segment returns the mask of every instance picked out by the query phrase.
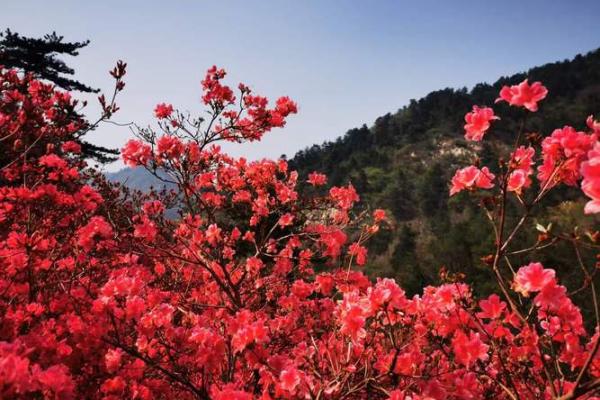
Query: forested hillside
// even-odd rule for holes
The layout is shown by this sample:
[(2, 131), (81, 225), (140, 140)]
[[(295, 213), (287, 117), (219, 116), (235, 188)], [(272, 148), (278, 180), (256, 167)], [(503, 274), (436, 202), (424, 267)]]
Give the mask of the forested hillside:
[[(584, 128), (587, 115), (600, 113), (600, 49), (584, 55), (578, 55), (572, 60), (547, 64), (513, 76), (500, 78), (493, 84), (479, 84), (471, 90), (449, 88), (433, 92), (419, 100), (414, 100), (393, 114), (389, 113), (377, 119), (371, 127), (364, 126), (349, 130), (343, 137), (299, 151), (290, 161), (292, 168), (299, 170), (302, 177), (315, 170), (328, 174), (330, 186), (352, 182), (361, 196), (362, 203), (372, 208), (380, 207), (388, 210), (395, 220), (392, 227), (375, 238), (369, 250), (371, 254), (379, 254), (367, 267), (371, 275), (396, 277), (408, 291), (417, 292), (424, 285), (437, 281), (442, 266), (451, 272), (465, 272), (476, 288), (485, 292), (489, 289), (490, 268), (480, 259), (490, 253), (492, 243), (490, 226), (477, 204), (464, 195), (448, 198), (448, 183), (455, 170), (478, 158), (489, 163), (505, 144), (505, 139), (513, 136), (526, 112), (503, 104), (494, 105), (503, 118), (495, 123), (488, 140), (481, 142), (467, 142), (464, 138), (464, 117), (474, 104), (492, 106), (503, 84), (515, 84), (526, 78), (543, 82), (550, 92), (537, 113), (529, 113), (524, 128), (530, 140), (539, 140), (566, 122), (578, 129)], [(583, 223), (566, 216), (569, 210), (578, 210), (577, 216), (583, 203), (578, 198), (577, 190), (566, 189), (555, 194), (552, 200), (557, 213), (560, 207), (561, 217), (534, 215), (528, 223), (550, 220), (568, 230)], [(559, 269), (568, 269), (574, 256), (569, 248), (554, 248), (550, 254), (541, 250), (538, 258)], [(536, 238), (524, 237), (520, 242), (524, 245), (534, 243)]]

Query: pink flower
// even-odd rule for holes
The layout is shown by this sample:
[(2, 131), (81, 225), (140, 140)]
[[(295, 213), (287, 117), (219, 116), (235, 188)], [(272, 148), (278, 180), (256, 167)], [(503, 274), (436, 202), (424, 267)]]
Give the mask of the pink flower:
[(342, 322), (340, 332), (347, 335), (351, 337), (354, 342), (358, 341), (366, 335), (366, 330), (365, 332), (364, 326), (366, 319), (364, 311), (360, 306), (356, 305), (351, 305), (343, 314)]
[(275, 127), (281, 127), (285, 125), (285, 119), (288, 115), (292, 114), (296, 114), (298, 111), (298, 107), (287, 95), (282, 97), (278, 98), (275, 106), (275, 109), (270, 111), (271, 119), (271, 125)]
[(521, 146), (515, 150), (512, 155), (511, 159), (513, 163), (514, 168), (517, 169), (529, 170), (533, 165), (533, 158), (535, 154), (535, 149), (532, 147)]
[(63, 143), (61, 147), (61, 148), (64, 152), (77, 154), (81, 153), (81, 147), (77, 142), (73, 141), (68, 141), (64, 143)]
[(595, 181), (584, 180), (582, 183), (582, 191), (589, 197), (593, 200), (588, 201), (584, 208), (585, 215), (586, 214), (600, 213), (600, 181), (597, 180)]
[(105, 380), (100, 389), (103, 393), (116, 395), (116, 397), (123, 397), (124, 392), (127, 386), (127, 384), (121, 376), (115, 376), (117, 377)]
[(360, 199), (353, 186), (350, 184), (346, 187), (335, 187), (331, 188), (329, 193), (331, 197), (337, 204), (341, 209), (346, 210), (350, 209), (354, 203), (359, 201)]
[(595, 120), (593, 115), (589, 115), (587, 119), (586, 120), (586, 124), (588, 127), (594, 134), (599, 135), (600, 133), (600, 123), (596, 120)]
[(254, 398), (252, 394), (245, 392), (241, 390), (236, 390), (228, 388), (215, 394), (213, 398), (216, 400), (251, 400)]
[(335, 282), (332, 276), (328, 274), (320, 274), (315, 279), (318, 289), (321, 293), (325, 295), (329, 295), (332, 291), (334, 287), (335, 283)]
[(406, 398), (405, 393), (401, 390), (394, 390), (389, 393), (389, 395), (388, 400), (405, 400)]
[(222, 238), (221, 233), (222, 230), (215, 224), (210, 224), (205, 233), (207, 242), (213, 246), (217, 244), (221, 239)]
[(479, 360), (483, 361), (487, 360), (488, 356), (487, 352), (489, 347), (481, 341), (479, 333), (470, 332), (469, 337), (462, 331), (457, 331), (452, 341), (452, 348), (457, 361), (461, 364), (469, 367)]
[(386, 278), (378, 280), (374, 288), (368, 292), (368, 296), (372, 308), (377, 308), (389, 302), (392, 307), (401, 308), (406, 303), (406, 299), (404, 290), (400, 288), (394, 279)]
[(581, 163), (581, 174), (583, 178), (581, 185), (582, 190), (591, 200), (586, 205), (584, 211), (587, 214), (596, 213), (600, 213), (600, 142), (597, 141), (592, 150), (589, 151), (587, 156), (588, 160)]
[(328, 229), (322, 226), (315, 227), (320, 236), (319, 240), (322, 245), (325, 249), (323, 254), (330, 257), (334, 258), (339, 256), (341, 252), (341, 248), (347, 240), (347, 236), (342, 230), (338, 229)]
[(39, 164), (48, 168), (63, 169), (67, 168), (67, 163), (64, 159), (59, 156), (55, 154), (49, 154), (47, 155), (41, 156), (39, 159)]
[(541, 288), (540, 292), (534, 299), (534, 304), (541, 308), (553, 310), (558, 310), (567, 300), (565, 287), (556, 283), (557, 282), (553, 279), (546, 284)]
[(290, 226), (294, 220), (294, 215), (289, 213), (285, 213), (287, 214), (282, 215), (279, 220), (278, 223), (279, 226), (283, 227)]
[(63, 398), (65, 399), (74, 398), (75, 388), (75, 383), (69, 372), (68, 368), (62, 364), (54, 365), (45, 370), (34, 369), (35, 377), (44, 387), (51, 390), (55, 394), (54, 398)]
[(165, 210), (164, 206), (161, 201), (157, 200), (152, 200), (154, 201), (149, 201), (144, 203), (142, 207), (144, 213), (148, 215), (153, 216), (157, 215), (161, 213)]
[(134, 237), (140, 238), (146, 241), (151, 242), (156, 237), (157, 233), (157, 229), (155, 223), (146, 216), (144, 216), (139, 223), (134, 225)]
[(109, 372), (114, 372), (118, 369), (121, 364), (121, 360), (124, 352), (120, 349), (109, 349), (105, 355), (105, 359), (106, 367)]
[(303, 280), (299, 280), (295, 281), (291, 288), (292, 294), (301, 299), (304, 299), (310, 296), (313, 292), (313, 288), (311, 284), (307, 283)]
[(531, 147), (521, 146), (515, 150), (511, 156), (511, 163), (510, 167), (515, 169), (509, 175), (507, 187), (508, 191), (513, 191), (519, 193), (525, 188), (529, 187), (531, 184), (530, 176), (533, 172), (532, 166), (533, 164), (533, 157), (535, 154), (535, 150)]
[(176, 158), (180, 156), (184, 149), (183, 144), (180, 139), (174, 136), (168, 135), (163, 135), (158, 139), (157, 144), (157, 150), (159, 154), (163, 154), (167, 157), (172, 158)]
[(320, 186), (324, 185), (327, 181), (327, 179), (326, 175), (320, 173), (314, 172), (313, 172), (309, 174), (309, 176), (307, 182), (314, 186)]
[(264, 266), (264, 264), (259, 258), (255, 257), (251, 257), (247, 259), (246, 264), (246, 270), (251, 273), (256, 273), (261, 270)]
[(373, 217), (375, 221), (376, 222), (380, 222), (385, 220), (386, 218), (386, 214), (385, 210), (381, 209), (377, 209), (373, 211)]
[(155, 107), (154, 112), (156, 117), (160, 119), (164, 119), (169, 117), (172, 113), (173, 109), (172, 105), (164, 103), (160, 103)]
[(489, 170), (487, 167), (483, 167), (481, 170), (474, 166), (469, 166), (457, 171), (452, 179), (451, 183), (450, 196), (451, 196), (463, 190), (467, 189), (478, 188), (489, 189), (493, 187), (494, 185), (492, 181), (495, 177)]
[(480, 301), (479, 305), (482, 311), (476, 315), (480, 318), (484, 318), (495, 319), (500, 317), (506, 308), (506, 303), (501, 301), (498, 295), (494, 294), (485, 299)]
[(207, 72), (205, 78), (202, 82), (202, 86), (204, 93), (202, 99), (205, 104), (213, 104), (219, 107), (223, 107), (225, 105), (231, 104), (236, 100), (232, 90), (228, 86), (222, 85), (220, 81), (225, 77), (226, 73), (224, 69), (220, 69), (213, 65)]
[(87, 250), (91, 250), (93, 248), (95, 239), (107, 239), (111, 238), (113, 234), (113, 230), (110, 224), (101, 216), (95, 216), (90, 219), (87, 225), (80, 228), (77, 233), (78, 239), (77, 244)]
[(545, 138), (542, 143), (542, 150), (543, 162), (538, 168), (538, 178), (544, 183), (552, 178), (551, 186), (561, 182), (574, 187), (580, 177), (580, 168), (581, 164), (587, 157), (588, 152), (597, 140), (595, 136), (580, 132), (569, 126), (566, 126), (561, 129), (554, 130), (551, 136)]
[(295, 391), (296, 387), (301, 383), (301, 377), (299, 371), (294, 367), (288, 367), (290, 368), (283, 369), (280, 374), (280, 387), (284, 390), (291, 392)]
[(121, 151), (122, 157), (126, 165), (133, 167), (141, 165), (146, 165), (150, 159), (152, 154), (150, 146), (138, 140), (133, 139), (128, 141)]
[(548, 92), (546, 87), (545, 87), (539, 82), (535, 82), (529, 86), (528, 80), (526, 79), (519, 84), (511, 86), (504, 86), (500, 92), (500, 96), (495, 102), (505, 101), (514, 106), (522, 106), (533, 112), (537, 111), (538, 107), (537, 103), (546, 97)]
[(514, 280), (514, 290), (521, 293), (525, 296), (528, 296), (529, 292), (537, 292), (543, 289), (547, 285), (555, 281), (555, 271), (551, 269), (544, 269), (541, 263), (531, 263), (520, 268), (517, 273)]
[(464, 126), (466, 132), (465, 136), (466, 140), (481, 141), (485, 133), (489, 129), (491, 120), (499, 119), (494, 113), (493, 109), (489, 107), (485, 107), (481, 108), (477, 106), (473, 106), (473, 110), (465, 115), (466, 124)]
[(349, 246), (349, 254), (355, 257), (356, 258), (356, 262), (359, 266), (363, 266), (366, 262), (367, 256), (367, 249), (363, 246), (357, 243), (354, 243)]
[(284, 117), (288, 116), (290, 114), (297, 114), (297, 107), (296, 103), (286, 96), (284, 96), (277, 99), (275, 111)]
[(507, 187), (507, 191), (513, 191), (519, 193), (523, 190), (522, 189), (527, 187), (530, 185), (531, 181), (528, 176), (528, 172), (522, 169), (518, 169), (511, 172), (509, 176)]

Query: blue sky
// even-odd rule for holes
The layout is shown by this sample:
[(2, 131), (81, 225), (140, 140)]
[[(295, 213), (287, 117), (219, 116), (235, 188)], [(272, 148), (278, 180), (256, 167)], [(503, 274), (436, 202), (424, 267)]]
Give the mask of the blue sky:
[[(183, 110), (201, 113), (200, 82), (206, 69), (214, 64), (227, 68), (232, 86), (243, 80), (258, 93), (273, 98), (287, 94), (298, 102), (300, 111), (283, 130), (272, 131), (262, 142), (226, 148), (232, 153), (254, 159), (294, 153), (303, 147), (342, 135), (349, 129), (366, 123), (370, 125), (376, 117), (396, 110), (413, 98), (419, 98), (434, 90), (446, 87), (470, 87), (479, 82), (492, 82), (500, 76), (523, 71), (532, 66), (564, 59), (600, 47), (600, 1), (389, 1), (293, 0), (269, 1), (110, 1), (92, 2), (59, 0), (47, 1), (7, 0), (0, 15), (0, 25), (27, 35), (37, 36), (55, 30), (70, 40), (90, 39), (92, 43), (78, 57), (67, 60), (77, 71), (77, 79), (109, 91), (111, 82), (106, 73), (118, 58), (128, 62), (127, 88), (119, 100), (122, 110), (114, 119), (119, 122), (153, 123), (152, 112), (155, 103), (166, 101)], [(130, 136), (128, 129), (106, 124), (89, 137), (94, 143), (119, 148)], [(90, 115), (97, 113), (97, 106), (87, 107)], [(123, 165), (117, 163), (107, 168), (114, 171)]]

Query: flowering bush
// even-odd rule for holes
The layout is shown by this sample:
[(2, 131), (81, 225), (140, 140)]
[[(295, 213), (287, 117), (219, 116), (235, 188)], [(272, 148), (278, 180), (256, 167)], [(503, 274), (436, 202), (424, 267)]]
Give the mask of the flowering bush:
[[(73, 140), (90, 126), (73, 112), (77, 104), (65, 93), (12, 71), (2, 71), (0, 109), (0, 319), (0, 397), (137, 399), (168, 398), (237, 399), (263, 398), (359, 399), (592, 398), (600, 387), (599, 331), (586, 332), (582, 315), (553, 270), (533, 261), (507, 276), (512, 253), (528, 251), (511, 247), (515, 234), (525, 227), (531, 206), (539, 203), (551, 189), (561, 184), (579, 185), (590, 200), (585, 210), (598, 213), (598, 123), (590, 119), (588, 133), (564, 127), (543, 140), (537, 182), (533, 182), (536, 147), (522, 144), (519, 132), (513, 154), (496, 175), (486, 167), (471, 166), (458, 171), (452, 182), (451, 195), (464, 191), (495, 191), (485, 209), (496, 235), (496, 253), (489, 258), (490, 268), (498, 280), (500, 294), (476, 300), (468, 286), (449, 274), (442, 286), (424, 288), (423, 294), (409, 299), (393, 279), (369, 280), (360, 270), (368, 255), (365, 243), (387, 220), (384, 210), (354, 211), (359, 196), (351, 185), (325, 190), (326, 177), (314, 171), (307, 179), (315, 194), (310, 196), (298, 192), (299, 176), (283, 161), (234, 159), (220, 151), (217, 141), (256, 141), (298, 111), (295, 102), (283, 96), (273, 105), (241, 83), (237, 93), (224, 83), (225, 71), (212, 67), (202, 82), (202, 100), (209, 110), (208, 118), (194, 118), (163, 103), (155, 108), (159, 129), (142, 129), (121, 151), (127, 165), (142, 167), (178, 188), (170, 193), (131, 194), (103, 181), (86, 167)], [(541, 84), (524, 84), (502, 90), (501, 99), (534, 112), (547, 93)], [(468, 139), (481, 140), (496, 117), (490, 107), (476, 108), (466, 117)], [(577, 246), (597, 248), (593, 238), (565, 238), (547, 228), (536, 247), (567, 239)], [(505, 209), (510, 195), (523, 204), (525, 215), (511, 230), (506, 226)], [(595, 270), (577, 260), (597, 312)], [(102, 97), (104, 119), (118, 110), (113, 98), (108, 102)], [(124, 64), (113, 71), (119, 92), (123, 87)], [(179, 217), (167, 217), (169, 208)]]

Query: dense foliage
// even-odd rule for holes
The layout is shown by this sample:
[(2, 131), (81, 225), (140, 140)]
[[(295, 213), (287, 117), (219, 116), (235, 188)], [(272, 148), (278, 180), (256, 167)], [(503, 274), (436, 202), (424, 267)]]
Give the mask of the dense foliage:
[[(256, 141), (297, 111), (295, 102), (283, 96), (273, 105), (241, 83), (236, 92), (224, 83), (225, 71), (212, 67), (201, 84), (209, 118), (195, 118), (163, 103), (155, 107), (158, 129), (143, 129), (121, 151), (126, 164), (144, 168), (178, 189), (170, 192), (138, 194), (106, 182), (97, 172), (86, 167), (75, 139), (89, 125), (72, 112), (76, 104), (68, 94), (11, 69), (0, 73), (0, 309), (0, 398), (203, 399), (449, 399), (594, 399), (600, 387), (600, 320), (594, 280), (598, 266), (585, 264), (581, 251), (597, 251), (597, 234), (582, 229), (578, 237), (540, 226), (541, 236), (533, 248), (513, 248), (519, 231), (527, 228), (528, 211), (565, 184), (580, 188), (587, 198), (586, 213), (599, 212), (600, 164), (599, 123), (590, 117), (586, 131), (560, 127), (540, 143), (525, 143), (523, 129), (514, 135), (514, 147), (495, 172), (478, 164), (459, 169), (452, 180), (451, 195), (478, 195), (494, 236), (489, 266), (502, 294), (478, 299), (457, 274), (445, 273), (443, 285), (425, 287), (420, 295), (410, 296), (392, 279), (369, 280), (360, 270), (367, 261), (366, 243), (389, 223), (382, 209), (367, 212), (353, 207), (361, 199), (352, 185), (325, 187), (327, 176), (314, 171), (302, 183), (311, 189), (299, 192), (299, 177), (284, 160), (251, 162), (221, 153), (217, 141)], [(589, 294), (596, 315), (589, 330), (556, 271), (530, 258), (538, 247), (552, 247), (566, 241), (577, 254), (570, 263), (582, 282), (578, 290)], [(542, 84), (525, 82), (502, 90), (500, 100), (534, 111), (546, 94)], [(476, 107), (467, 115), (468, 138), (482, 141), (498, 123), (492, 108)], [(521, 205), (521, 217), (514, 225), (506, 218), (511, 198)], [(112, 70), (118, 93), (123, 87), (124, 63)], [(105, 119), (119, 107), (101, 97)], [(512, 264), (519, 257), (529, 258), (524, 264)], [(165, 216), (169, 208), (177, 217)]]
[(48, 80), (64, 90), (98, 93), (99, 89), (94, 89), (74, 79), (68, 78), (75, 73), (59, 56), (79, 56), (79, 50), (89, 45), (89, 40), (81, 42), (65, 42), (63, 36), (59, 36), (54, 32), (41, 38), (26, 37), (7, 29), (0, 34), (0, 64), (7, 68), (12, 68), (31, 73), (39, 79)]
[[(48, 81), (63, 89), (70, 91), (77, 91), (89, 93), (96, 93), (100, 90), (92, 88), (77, 80), (70, 77), (75, 74), (74, 69), (68, 66), (62, 58), (66, 56), (71, 57), (78, 56), (80, 50), (89, 45), (90, 41), (74, 42), (65, 42), (63, 36), (59, 36), (54, 32), (41, 38), (36, 38), (23, 36), (6, 28), (6, 31), (0, 33), (0, 66), (13, 69), (32, 74), (38, 79)], [(116, 160), (119, 153), (117, 149), (110, 149), (96, 145), (78, 137), (74, 139), (82, 146), (82, 154), (102, 163), (108, 163)]]

